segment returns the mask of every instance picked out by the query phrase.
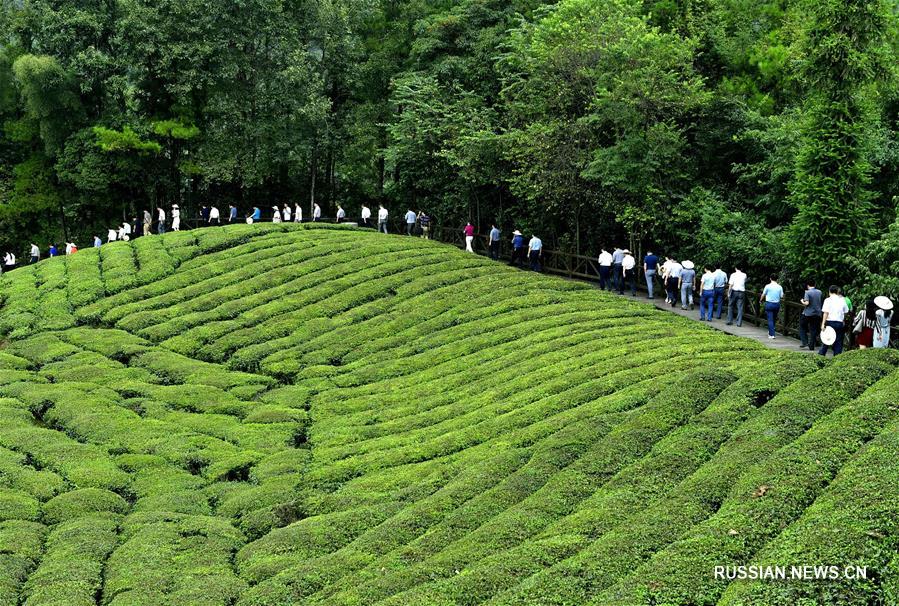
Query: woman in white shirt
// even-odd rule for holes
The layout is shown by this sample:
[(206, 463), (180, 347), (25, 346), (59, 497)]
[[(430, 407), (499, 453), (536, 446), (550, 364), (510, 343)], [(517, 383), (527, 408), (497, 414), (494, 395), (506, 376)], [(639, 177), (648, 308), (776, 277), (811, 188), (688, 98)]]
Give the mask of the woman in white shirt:
[(273, 206), (273, 217), (272, 222), (275, 223), (281, 223), (282, 219), (280, 210), (277, 206)]

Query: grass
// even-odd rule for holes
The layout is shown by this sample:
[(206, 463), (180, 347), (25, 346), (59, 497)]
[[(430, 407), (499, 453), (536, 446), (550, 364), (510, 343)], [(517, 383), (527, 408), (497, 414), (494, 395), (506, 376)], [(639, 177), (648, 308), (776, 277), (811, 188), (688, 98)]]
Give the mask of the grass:
[[(899, 449), (899, 356), (890, 351), (849, 352), (832, 361), (773, 351), (581, 283), (518, 271), (434, 242), (336, 226), (279, 224), (218, 227), (120, 242), (27, 266), (0, 278), (0, 605), (370, 605), (668, 605), (890, 604), (899, 599), (899, 482), (895, 462)], [(869, 578), (779, 582), (715, 579), (714, 565), (866, 565)]]

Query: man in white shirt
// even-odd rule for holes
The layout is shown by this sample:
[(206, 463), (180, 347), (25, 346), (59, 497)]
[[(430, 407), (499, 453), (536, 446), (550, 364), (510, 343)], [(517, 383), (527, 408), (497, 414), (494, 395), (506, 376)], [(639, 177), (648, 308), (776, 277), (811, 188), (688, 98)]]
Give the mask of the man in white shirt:
[(415, 226), (417, 217), (416, 213), (412, 210), (408, 209), (405, 217), (407, 228), (407, 235), (412, 236), (414, 231)]
[(40, 251), (39, 247), (35, 244), (31, 242), (31, 256), (30, 263), (36, 263), (40, 258)]
[(388, 212), (386, 208), (382, 204), (379, 205), (378, 218), (378, 230), (386, 234), (388, 233), (387, 222), (388, 216)]
[(832, 346), (823, 344), (819, 352), (820, 355), (826, 356), (828, 348), (832, 347), (834, 356), (839, 355), (843, 349), (843, 342), (845, 334), (845, 317), (849, 312), (848, 306), (844, 298), (840, 294), (839, 288), (833, 284), (829, 289), (829, 297), (824, 302), (822, 306), (822, 319), (821, 328), (822, 332), (826, 327), (831, 327), (836, 333), (836, 339)]
[(284, 223), (288, 223), (292, 221), (292, 213), (291, 208), (289, 204), (285, 204), (282, 212)]
[(16, 258), (14, 254), (10, 252), (7, 252), (4, 258), (4, 270), (8, 271), (15, 268), (16, 262)]
[(625, 282), (629, 282), (632, 292), (632, 296), (636, 296), (636, 273), (635, 269), (636, 261), (628, 249), (623, 249), (623, 257), (621, 265), (622, 271), (619, 284), (619, 294), (624, 295)]
[(535, 271), (540, 272), (542, 271), (541, 263), (542, 255), (542, 240), (533, 233), (528, 245), (528, 252), (530, 263), (530, 268)]
[(674, 307), (677, 301), (678, 297), (680, 280), (683, 269), (683, 264), (671, 258), (670, 262), (666, 262), (668, 266), (666, 271), (664, 280), (666, 289), (666, 299), (670, 306)]
[(124, 240), (129, 240), (131, 239), (132, 231), (132, 226), (126, 221), (124, 222), (123, 223), (123, 228)]
[(363, 204), (361, 208), (361, 212), (360, 216), (361, 220), (361, 225), (365, 227), (371, 227), (370, 222), (371, 212), (370, 208)]
[(117, 230), (111, 228), (111, 229), (108, 230), (107, 241), (110, 242), (116, 241), (118, 238), (118, 234)]
[(742, 324), (745, 300), (745, 288), (747, 275), (735, 266), (734, 272), (729, 276), (727, 296), (728, 300), (727, 325), (731, 325), (734, 320), (734, 308), (736, 308), (736, 326), (740, 327)]
[(603, 247), (598, 257), (599, 287), (602, 290), (611, 290), (611, 277), (612, 255)]
[(209, 210), (209, 224), (220, 224), (220, 213), (219, 209), (215, 206), (211, 206)]
[(313, 206), (313, 214), (312, 218), (313, 222), (318, 221), (320, 220), (321, 216), (321, 209), (318, 203), (314, 203)]
[[(166, 214), (165, 210), (159, 206), (157, 214), (157, 234), (164, 234), (166, 227)], [(107, 240), (111, 241), (115, 239), (115, 238), (109, 239)]]
[(342, 222), (345, 218), (346, 214), (344, 209), (343, 209), (341, 205), (338, 205), (337, 208), (336, 218), (336, 222), (338, 223)]
[(303, 215), (302, 208), (298, 202), (294, 207), (294, 211), (293, 215), (295, 223), (301, 223)]

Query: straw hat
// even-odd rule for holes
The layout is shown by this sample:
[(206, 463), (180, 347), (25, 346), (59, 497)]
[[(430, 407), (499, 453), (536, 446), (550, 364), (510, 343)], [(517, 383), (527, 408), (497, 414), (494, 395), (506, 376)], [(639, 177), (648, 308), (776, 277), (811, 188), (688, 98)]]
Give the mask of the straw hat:
[(682, 264), (683, 268), (688, 269), (694, 269), (694, 267), (695, 267), (693, 262), (688, 260), (685, 260)]
[(879, 308), (886, 311), (893, 309), (894, 305), (892, 301), (888, 297), (884, 296), (878, 296), (874, 298), (874, 304)]
[(832, 326), (828, 326), (820, 333), (821, 342), (825, 345), (829, 346), (834, 344), (836, 340), (837, 336), (836, 332)]

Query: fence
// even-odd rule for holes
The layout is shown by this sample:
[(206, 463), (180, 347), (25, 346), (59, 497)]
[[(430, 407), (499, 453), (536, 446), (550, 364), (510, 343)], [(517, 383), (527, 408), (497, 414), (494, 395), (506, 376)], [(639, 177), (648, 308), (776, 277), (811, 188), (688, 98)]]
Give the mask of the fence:
[[(544, 272), (575, 279), (599, 282), (598, 262), (596, 258), (553, 250), (544, 249), (542, 264)], [(783, 301), (775, 328), (782, 334), (798, 338), (799, 320), (804, 308), (799, 302)], [(760, 300), (761, 292), (746, 290), (743, 321), (760, 327), (767, 327), (767, 318), (764, 312), (764, 307)], [(438, 227), (433, 232), (434, 238), (446, 243), (464, 247), (464, 235), (460, 229), (449, 230)], [(476, 234), (473, 243), (474, 252), (484, 254), (488, 252), (487, 236), (483, 234)], [(891, 331), (890, 347), (899, 347), (899, 331), (895, 324), (898, 314), (893, 314), (894, 325)], [(507, 241), (500, 241), (500, 257), (505, 260), (511, 259), (511, 243)], [(638, 292), (647, 293), (645, 279), (642, 274), (642, 264), (638, 264), (639, 275), (636, 281)], [(850, 337), (847, 329), (847, 342)]]

